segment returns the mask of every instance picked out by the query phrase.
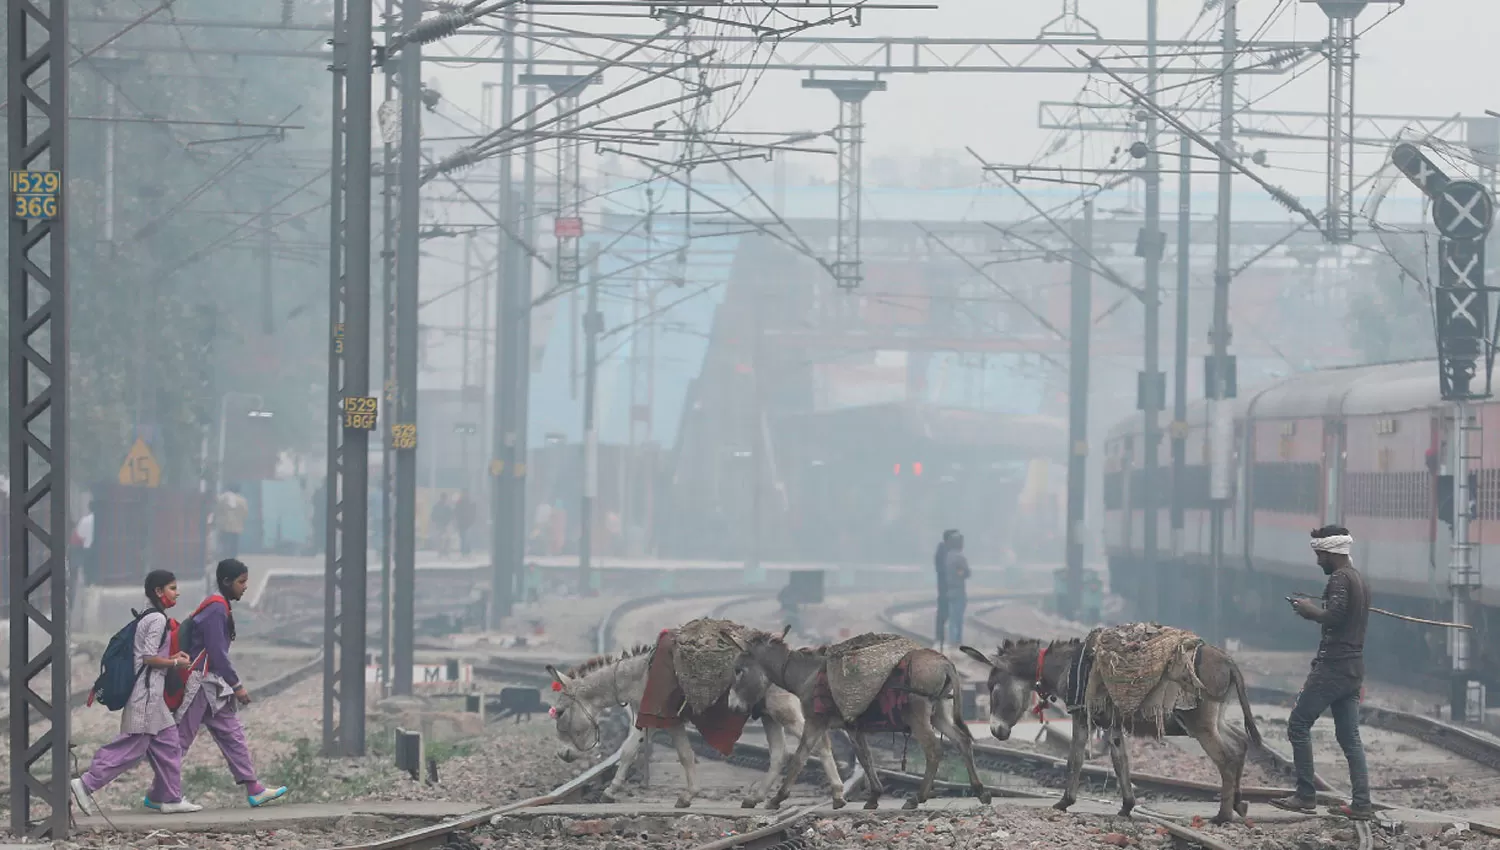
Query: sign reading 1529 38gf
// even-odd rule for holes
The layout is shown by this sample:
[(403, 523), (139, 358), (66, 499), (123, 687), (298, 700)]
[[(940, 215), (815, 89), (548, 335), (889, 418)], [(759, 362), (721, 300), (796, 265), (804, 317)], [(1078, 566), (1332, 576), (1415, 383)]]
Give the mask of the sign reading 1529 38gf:
[(62, 185), (61, 173), (57, 171), (36, 171), (19, 170), (11, 172), (12, 218), (33, 220), (56, 218)]

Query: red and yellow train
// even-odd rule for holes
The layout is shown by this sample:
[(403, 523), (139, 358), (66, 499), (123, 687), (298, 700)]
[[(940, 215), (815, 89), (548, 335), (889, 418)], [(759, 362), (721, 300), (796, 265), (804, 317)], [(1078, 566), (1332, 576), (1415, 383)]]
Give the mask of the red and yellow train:
[[(1419, 361), (1298, 373), (1227, 402), (1233, 411), (1232, 498), (1227, 504), (1219, 590), (1225, 635), (1239, 635), (1261, 645), (1309, 646), (1315, 639), (1282, 601), (1290, 592), (1320, 592), (1322, 579), (1308, 544), (1310, 530), (1332, 522), (1349, 527), (1355, 539), (1354, 561), (1369, 579), (1379, 607), (1419, 616), (1449, 620), (1448, 566), (1451, 542), (1451, 480), (1448, 476), (1452, 405), (1440, 399), (1436, 363)], [(1160, 455), (1164, 460), (1157, 487), (1158, 559), (1147, 565), (1143, 551), (1146, 494), (1141, 489), (1144, 438), (1139, 414), (1111, 429), (1105, 446), (1105, 540), (1112, 589), (1140, 610), (1151, 611), (1147, 596), (1155, 593), (1157, 619), (1205, 629), (1211, 612), (1212, 575), (1206, 403), (1191, 405), (1186, 426), (1185, 511), (1180, 543), (1171, 531), (1170, 435), (1164, 434)], [(1473, 506), (1470, 536), (1482, 578), (1480, 622), (1476, 626), (1479, 662), (1493, 694), (1498, 660), (1487, 621), (1500, 607), (1500, 558), (1484, 558), (1500, 541), (1500, 400), (1475, 406), (1485, 440), (1471, 438), (1470, 453), (1479, 455), (1477, 504)], [(1381, 663), (1441, 675), (1448, 668), (1446, 635), (1442, 631), (1382, 617), (1368, 629), (1367, 654)]]

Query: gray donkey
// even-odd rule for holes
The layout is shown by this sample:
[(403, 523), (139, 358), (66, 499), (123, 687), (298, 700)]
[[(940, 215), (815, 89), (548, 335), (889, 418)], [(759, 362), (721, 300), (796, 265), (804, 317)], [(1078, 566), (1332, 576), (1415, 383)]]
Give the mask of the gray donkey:
[[(780, 637), (764, 632), (752, 632), (743, 637), (725, 632), (725, 637), (741, 649), (730, 691), (730, 709), (739, 711), (768, 683), (796, 694), (808, 730), (767, 807), (775, 810), (787, 798), (808, 757), (810, 740), (826, 740), (828, 728), (843, 728), (851, 737), (871, 791), (865, 809), (876, 809), (884, 789), (861, 722), (848, 723), (836, 712), (822, 715), (814, 711), (814, 691), (819, 675), (828, 666), (830, 647), (794, 650)], [(908, 652), (909, 689), (901, 717), (924, 750), (925, 774), (917, 794), (906, 801), (903, 808), (912, 809), (929, 799), (942, 756), (940, 732), (955, 743), (962, 752), (973, 792), (986, 805), (992, 797), (980, 781), (973, 754), (972, 738), (962, 718), (959, 690), (960, 679), (953, 662), (930, 648)], [(836, 795), (834, 808), (844, 805)]]
[[(627, 706), (633, 718), (639, 715), (654, 647), (642, 644), (619, 655), (594, 657), (563, 674), (550, 665), (546, 668), (559, 687), (553, 709), (557, 736), (565, 746), (557, 753), (564, 761), (572, 761), (576, 752), (588, 752), (599, 746), (601, 735), (598, 716), (608, 707)], [(787, 759), (785, 732), (789, 731), (799, 739), (799, 754), (815, 743), (807, 740), (801, 702), (793, 695), (780, 688), (766, 686), (741, 705), (731, 704), (731, 711), (760, 717), (770, 750), (770, 766), (764, 782), (754, 783), (741, 804), (746, 808), (757, 807)], [(684, 726), (668, 730), (686, 778), (687, 787), (675, 801), (678, 808), (688, 807), (697, 793), (695, 758)], [(623, 746), (614, 779), (604, 793), (606, 799), (617, 798), (640, 753), (648, 730), (632, 729)], [(832, 785), (836, 807), (844, 805), (842, 782), (827, 733), (818, 728), (815, 741), (828, 782)]]

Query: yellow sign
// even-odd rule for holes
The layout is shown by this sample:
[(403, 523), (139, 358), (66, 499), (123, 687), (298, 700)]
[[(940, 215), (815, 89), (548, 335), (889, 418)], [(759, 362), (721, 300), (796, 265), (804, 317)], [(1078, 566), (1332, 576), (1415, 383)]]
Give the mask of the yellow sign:
[(523, 462), (516, 462), (513, 467), (513, 475), (516, 477), (524, 477), (526, 473), (526, 464)]
[(503, 460), (495, 459), (490, 462), (490, 467), (489, 467), (491, 476), (497, 477), (503, 474), (505, 467), (505, 463)]
[(417, 425), (409, 423), (397, 423), (392, 425), (392, 448), (399, 450), (415, 450), (417, 442)]
[(35, 220), (56, 218), (58, 214), (58, 196), (62, 187), (61, 173), (57, 171), (35, 171), (17, 170), (11, 172), (11, 189), (13, 217), (18, 219)]
[(348, 429), (372, 431), (376, 429), (378, 410), (378, 400), (373, 397), (345, 397), (344, 402), (344, 427)]
[(124, 486), (155, 488), (160, 487), (161, 473), (160, 466), (144, 440), (137, 438), (120, 469), (118, 479), (119, 483)]

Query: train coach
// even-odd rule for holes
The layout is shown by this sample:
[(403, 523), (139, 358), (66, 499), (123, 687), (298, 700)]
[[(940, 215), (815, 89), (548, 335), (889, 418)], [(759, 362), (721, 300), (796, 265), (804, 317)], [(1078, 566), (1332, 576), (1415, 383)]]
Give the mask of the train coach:
[[(1314, 638), (1288, 609), (1283, 597), (1296, 592), (1320, 594), (1323, 580), (1308, 546), (1310, 530), (1332, 522), (1349, 527), (1355, 539), (1354, 562), (1370, 579), (1376, 606), (1414, 616), (1449, 620), (1448, 566), (1452, 539), (1449, 440), (1453, 428), (1452, 405), (1440, 400), (1436, 362), (1417, 361), (1296, 374), (1227, 402), (1233, 411), (1232, 498), (1226, 503), (1223, 559), (1218, 574), (1223, 633), (1273, 648), (1307, 648)], [(1213, 584), (1206, 403), (1197, 402), (1187, 415), (1182, 533), (1174, 537), (1171, 527), (1170, 433), (1163, 433), (1159, 457), (1163, 459), (1154, 494), (1143, 491), (1143, 421), (1138, 414), (1110, 429), (1105, 446), (1104, 535), (1112, 589), (1139, 610), (1165, 621), (1206, 630)], [(1497, 654), (1489, 625), (1500, 603), (1500, 401), (1475, 406), (1481, 433), (1470, 438), (1471, 469), (1478, 488), (1470, 534), (1483, 583), (1476, 652), (1489, 693), (1496, 696)], [(1372, 666), (1397, 665), (1403, 673), (1442, 676), (1449, 664), (1445, 632), (1383, 617), (1368, 630), (1367, 650)], [(1143, 553), (1145, 506), (1155, 496), (1159, 556), (1149, 565)]]

